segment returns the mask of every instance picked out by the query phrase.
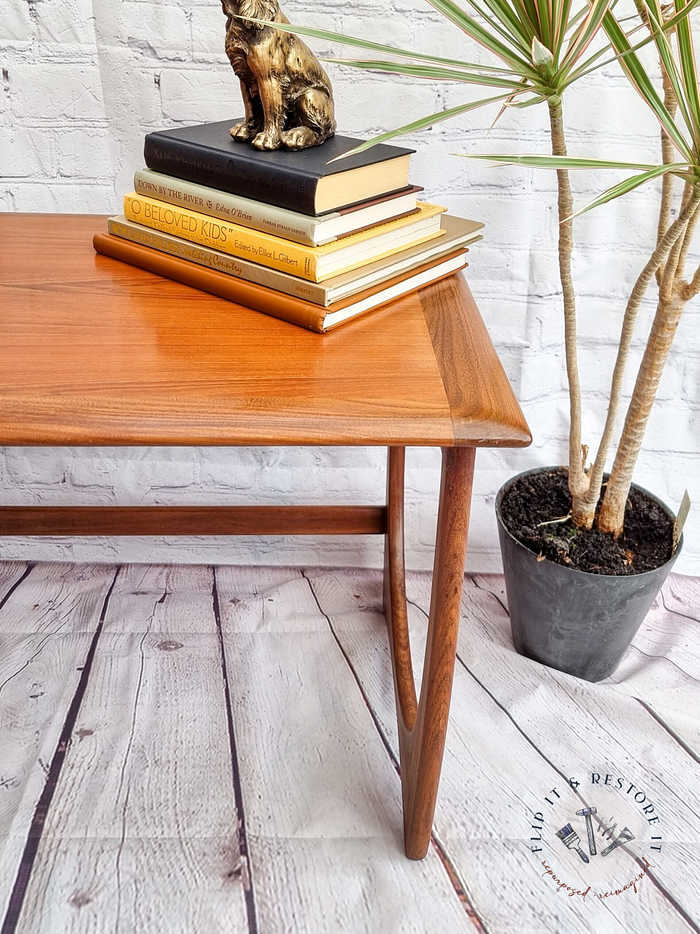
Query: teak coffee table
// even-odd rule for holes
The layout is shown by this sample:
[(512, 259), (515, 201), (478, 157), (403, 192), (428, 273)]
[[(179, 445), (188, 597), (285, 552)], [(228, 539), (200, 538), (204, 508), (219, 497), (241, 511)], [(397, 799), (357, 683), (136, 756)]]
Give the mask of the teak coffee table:
[[(388, 448), (386, 505), (371, 506), (0, 507), (0, 535), (118, 535), (385, 534), (384, 602), (393, 665), (399, 733), (406, 855), (420, 860), (427, 852), (441, 767), (453, 677), (475, 453), (477, 447), (525, 446), (532, 438), (465, 281), (457, 274), (334, 332), (321, 336), (92, 252), (92, 235), (105, 229), (105, 218), (92, 216), (0, 214), (0, 445), (380, 445)], [(405, 446), (440, 446), (443, 457), (428, 637), (419, 699), (414, 687), (406, 612), (403, 528)]]

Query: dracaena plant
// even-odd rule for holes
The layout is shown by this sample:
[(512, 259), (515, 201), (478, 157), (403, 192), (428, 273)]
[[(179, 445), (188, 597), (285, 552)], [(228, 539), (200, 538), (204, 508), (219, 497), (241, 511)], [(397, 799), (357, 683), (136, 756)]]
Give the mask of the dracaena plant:
[[(588, 529), (595, 523), (600, 530), (618, 535), (623, 531), (625, 508), (635, 468), (660, 381), (682, 313), (689, 301), (700, 291), (700, 266), (685, 280), (685, 267), (700, 213), (700, 97), (694, 52), (691, 11), (696, 2), (675, 0), (675, 6), (662, 8), (658, 0), (635, 0), (641, 25), (649, 31), (648, 41), (653, 42), (659, 58), (662, 93), (636, 53), (618, 19), (608, 10), (603, 19), (603, 28), (626, 76), (660, 123), (662, 161), (657, 165), (629, 165), (638, 172), (600, 195), (578, 213), (614, 199), (661, 176), (662, 184), (655, 248), (633, 286), (624, 312), (618, 351), (613, 372), (606, 419), (597, 452), (590, 469), (584, 470), (587, 447), (579, 448), (580, 440), (572, 416), (570, 480), (573, 522)], [(621, 403), (622, 383), (639, 308), (654, 277), (658, 287), (657, 305), (600, 509), (595, 515)], [(533, 156), (492, 156), (496, 161), (557, 169), (607, 168), (612, 165), (598, 160)], [(575, 464), (577, 450), (584, 453)]]
[[(451, 0), (428, 0), (451, 23), (494, 56), (491, 65), (440, 57), (313, 28), (268, 23), (276, 28), (388, 55), (391, 59), (330, 59), (351, 68), (429, 80), (444, 80), (492, 89), (494, 94), (419, 119), (371, 139), (352, 151), (358, 152), (401, 135), (414, 132), (499, 101), (501, 109), (546, 104), (549, 116), (552, 156), (471, 156), (503, 163), (556, 169), (559, 224), (558, 253), (563, 302), (566, 362), (570, 403), (569, 486), (572, 498), (571, 518), (575, 525), (621, 534), (632, 475), (660, 378), (682, 310), (700, 288), (700, 269), (689, 282), (683, 280), (684, 267), (700, 211), (700, 106), (689, 13), (700, 0), (675, 0), (675, 7), (665, 14), (657, 0), (636, 0), (637, 16), (618, 18), (612, 10), (617, 0), (590, 0), (574, 7), (573, 0), (464, 0), (465, 10)], [(582, 409), (576, 329), (576, 300), (571, 268), (574, 217), (660, 176), (663, 184), (656, 248), (634, 285), (625, 311), (604, 429), (594, 462), (586, 469), (588, 447), (581, 440)], [(662, 162), (658, 165), (575, 158), (567, 154), (562, 102), (566, 89), (598, 68), (616, 60), (661, 124)], [(622, 382), (639, 307), (654, 276), (659, 286), (659, 302), (601, 508), (596, 512), (621, 400)], [(629, 170), (635, 173), (575, 212), (568, 172), (585, 168)], [(636, 53), (651, 42), (657, 48), (663, 80), (663, 97)], [(681, 179), (683, 189), (679, 214), (671, 223), (675, 178)], [(595, 52), (589, 47), (598, 37)]]

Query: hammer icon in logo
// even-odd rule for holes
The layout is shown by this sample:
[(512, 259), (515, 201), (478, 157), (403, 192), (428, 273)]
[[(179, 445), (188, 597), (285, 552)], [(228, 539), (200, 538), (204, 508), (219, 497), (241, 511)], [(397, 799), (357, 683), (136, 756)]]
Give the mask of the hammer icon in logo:
[(597, 814), (597, 809), (593, 807), (588, 807), (577, 811), (576, 814), (585, 817), (587, 831), (589, 851), (591, 856), (595, 856), (597, 852), (592, 821), (592, 815)]

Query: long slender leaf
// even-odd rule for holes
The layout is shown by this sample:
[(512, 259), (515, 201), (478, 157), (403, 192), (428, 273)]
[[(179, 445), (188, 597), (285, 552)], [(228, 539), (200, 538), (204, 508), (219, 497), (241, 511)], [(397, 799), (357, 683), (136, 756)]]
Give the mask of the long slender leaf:
[[(651, 109), (673, 143), (681, 154), (688, 162), (692, 162), (692, 152), (681, 132), (659, 96), (648, 74), (636, 54), (632, 53), (620, 58), (621, 65), (633, 86)], [(619, 54), (630, 50), (630, 45), (626, 35), (615, 19), (614, 15), (608, 10), (603, 19), (603, 26), (614, 49)]]
[[(604, 46), (599, 49), (583, 62), (575, 69), (569, 73), (563, 86), (565, 88), (577, 81), (581, 78), (612, 63), (619, 61), (619, 59), (645, 45), (652, 41), (651, 37), (646, 37), (643, 42), (636, 46), (631, 46), (630, 52), (623, 53), (614, 55), (604, 61), (594, 65), (602, 56), (608, 53), (612, 47), (610, 43), (606, 42)], [(628, 39), (638, 32), (646, 28), (643, 23), (638, 22), (637, 25), (626, 33)]]
[[(485, 0), (487, 7), (483, 6), (480, 0), (464, 0), (477, 16), (477, 21), (482, 21), (486, 24), (507, 43), (514, 48), (519, 55), (526, 56), (529, 45), (527, 38), (523, 38), (523, 34), (527, 37), (528, 31), (523, 26), (512, 28), (508, 22), (504, 22), (489, 12), (488, 7), (490, 0)], [(466, 13), (460, 7), (453, 4), (459, 12)]]
[[(488, 10), (498, 6), (499, 0), (484, 0), (486, 8), (477, 0), (466, 0), (473, 12), (486, 23), (519, 53), (524, 56), (529, 46), (528, 31), (515, 15), (502, 9), (499, 13), (493, 14)], [(509, 0), (502, 0), (505, 7)]]
[(518, 12), (519, 18), (523, 23), (529, 35), (533, 36), (537, 35), (541, 35), (538, 12), (534, 0), (513, 0), (513, 3)]
[[(696, 149), (700, 149), (700, 94), (698, 88), (698, 77), (690, 19), (686, 16), (678, 22), (677, 29), (678, 47), (684, 87), (691, 120), (694, 139)], [(675, 0), (675, 7), (678, 12), (688, 8), (685, 0)]]
[[(523, 23), (507, 0), (483, 0), (496, 18), (515, 36), (519, 37), (521, 48), (527, 49), (532, 41), (532, 34)], [(472, 0), (467, 0), (473, 8), (477, 8)]]
[(497, 103), (509, 98), (513, 95), (509, 93), (479, 100), (456, 106), (427, 116), (395, 129), (381, 134), (363, 143), (346, 153), (334, 158), (331, 162), (339, 161), (400, 136), (419, 131), (464, 113), (475, 110), (493, 103)]
[(566, 28), (566, 33), (567, 35), (573, 31), (573, 30), (588, 13), (588, 6), (584, 6), (582, 9), (577, 12), (574, 16), (570, 17), (567, 23)]
[(508, 109), (523, 109), (546, 101), (548, 96), (539, 94), (531, 98), (524, 101), (520, 100), (510, 101), (512, 100), (507, 101), (504, 107)]
[(643, 173), (633, 176), (613, 186), (572, 214), (570, 219), (575, 218), (601, 205), (611, 201), (639, 187), (644, 184), (668, 173), (674, 173), (679, 164), (663, 164)]
[[(560, 59), (561, 52), (568, 28), (569, 23), (577, 17), (571, 17), (571, 0), (557, 0), (557, 6), (553, 31), (552, 44), (552, 50), (555, 56), (557, 63)], [(580, 12), (585, 14), (585, 8)]]
[[(545, 155), (493, 154), (460, 154), (465, 158), (494, 162), (501, 165), (518, 165), (528, 167), (552, 169), (607, 169), (640, 170), (649, 171), (656, 170), (659, 166), (651, 164), (584, 158), (568, 156)], [(670, 167), (674, 170), (687, 169), (687, 163), (673, 163)]]
[(436, 56), (410, 51), (360, 38), (352, 37), (326, 30), (289, 24), (273, 22), (258, 18), (236, 15), (236, 18), (277, 29), (283, 32), (321, 39), (368, 50), (431, 63), (448, 65), (461, 68), (501, 73), (510, 73), (510, 70), (502, 67), (458, 60)]
[(536, 168), (559, 169), (610, 169), (645, 170), (640, 173), (624, 180), (608, 189), (573, 214), (569, 219), (573, 219), (601, 205), (617, 198), (652, 180), (668, 173), (682, 175), (688, 168), (687, 163), (674, 163), (651, 166), (644, 164), (548, 155), (496, 155), (462, 154), (462, 157), (492, 162), (497, 165), (517, 165)]
[(602, 21), (609, 8), (610, 0), (592, 0), (588, 15), (570, 41), (561, 66), (564, 73), (583, 55), (599, 31)]
[[(632, 55), (642, 48), (656, 41), (657, 31), (655, 30), (638, 43), (602, 62), (598, 62), (594, 67), (589, 67), (593, 61), (599, 57), (605, 50), (598, 52), (568, 76), (565, 87), (608, 65), (618, 61), (622, 64), (623, 59)], [(666, 34), (675, 29), (679, 21), (687, 17), (694, 8), (700, 4), (700, 0), (690, 0), (682, 11), (667, 20), (662, 28)], [(644, 28), (644, 25), (640, 23), (636, 28), (625, 33), (629, 41), (630, 36)], [(625, 20), (617, 20), (618, 24)], [(607, 48), (613, 47), (610, 43)]]
[(505, 62), (521, 76), (529, 76), (537, 80), (537, 72), (526, 59), (517, 54), (488, 32), (488, 30), (467, 14), (451, 0), (427, 0), (431, 5), (472, 38)]
[(510, 79), (504, 76), (482, 75), (473, 75), (468, 72), (425, 65), (414, 65), (396, 62), (377, 60), (334, 59), (322, 59), (357, 69), (380, 73), (403, 75), (433, 80), (446, 80), (489, 87), (496, 87), (516, 89), (521, 88), (521, 83), (516, 79)]
[(664, 69), (672, 87), (681, 114), (689, 131), (693, 134), (693, 124), (688, 109), (683, 89), (681, 74), (674, 58), (674, 53), (667, 35), (663, 31), (664, 16), (660, 5), (659, 0), (639, 0), (641, 6), (645, 9), (655, 37), (654, 41)]

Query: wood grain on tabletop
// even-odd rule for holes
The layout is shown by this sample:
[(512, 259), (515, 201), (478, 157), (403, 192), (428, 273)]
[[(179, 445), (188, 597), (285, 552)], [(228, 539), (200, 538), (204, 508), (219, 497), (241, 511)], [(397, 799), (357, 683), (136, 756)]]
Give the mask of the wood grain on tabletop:
[(319, 335), (94, 253), (91, 236), (106, 227), (104, 216), (29, 214), (0, 214), (0, 303), (2, 317), (0, 415), (0, 444), (322, 444), (525, 445), (530, 434), (464, 279), (458, 275), (404, 298), (331, 334)]

